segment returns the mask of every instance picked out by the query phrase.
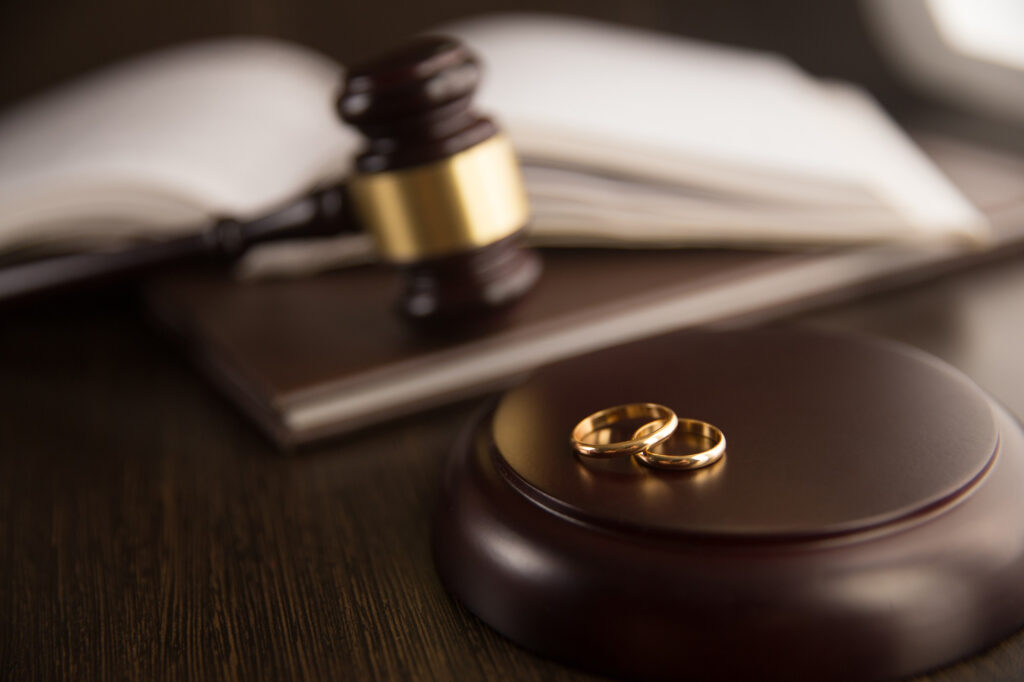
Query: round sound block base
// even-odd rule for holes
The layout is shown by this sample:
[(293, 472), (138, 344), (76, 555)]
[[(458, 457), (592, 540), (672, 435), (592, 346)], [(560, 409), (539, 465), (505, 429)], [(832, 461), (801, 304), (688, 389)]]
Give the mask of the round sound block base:
[[(435, 526), (435, 558), (442, 580), (450, 591), (488, 624), (533, 651), (597, 672), (629, 678), (707, 680), (871, 680), (906, 676), (940, 666), (993, 644), (1024, 623), (1024, 436), (1017, 421), (965, 377), (937, 360), (891, 344), (804, 331), (673, 335), (583, 356), (541, 370), (472, 423), (455, 445)], [(602, 407), (634, 401), (658, 402), (721, 427), (729, 441), (725, 459), (709, 468), (689, 473), (650, 470), (631, 462), (593, 463), (574, 455), (567, 437), (576, 421)]]

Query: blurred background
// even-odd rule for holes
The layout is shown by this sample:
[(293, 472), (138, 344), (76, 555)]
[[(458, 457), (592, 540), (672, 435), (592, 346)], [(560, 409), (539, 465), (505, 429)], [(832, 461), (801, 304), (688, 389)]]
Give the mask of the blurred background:
[(863, 7), (855, 0), (836, 0), (824, 3), (811, 0), (555, 0), (433, 0), (429, 2), (325, 0), (185, 0), (169, 3), (122, 0), (73, 0), (65, 2), (34, 2), (30, 0), (10, 0), (0, 4), (0, 73), (0, 107), (80, 73), (156, 48), (207, 37), (237, 34), (273, 36), (304, 44), (347, 64), (409, 35), (457, 18), (490, 11), (542, 11), (578, 15), (716, 41), (785, 53), (814, 75), (838, 77), (862, 83), (889, 106), (899, 105), (901, 88), (872, 39)]

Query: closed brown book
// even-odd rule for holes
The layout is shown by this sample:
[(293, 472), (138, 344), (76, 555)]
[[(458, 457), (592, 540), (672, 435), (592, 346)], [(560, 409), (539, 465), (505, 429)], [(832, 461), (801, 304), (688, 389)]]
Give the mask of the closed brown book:
[[(288, 449), (442, 403), (479, 394), (507, 384), (518, 375), (547, 362), (684, 327), (754, 318), (763, 319), (977, 260), (983, 254), (953, 246), (866, 247), (794, 253), (723, 250), (649, 251), (551, 250), (544, 253), (545, 271), (539, 286), (519, 305), (477, 327), (420, 333), (391, 312), (396, 281), (392, 272), (371, 264), (299, 280), (239, 282), (226, 273), (183, 273), (153, 282), (147, 290), (147, 302), (158, 319), (185, 341), (197, 361), (238, 405), (282, 447)], [(1024, 237), (1024, 199), (1016, 189), (1024, 178), (1024, 164), (959, 143), (937, 140), (927, 145), (936, 160), (987, 215), (994, 225), (996, 244), (1004, 247)]]

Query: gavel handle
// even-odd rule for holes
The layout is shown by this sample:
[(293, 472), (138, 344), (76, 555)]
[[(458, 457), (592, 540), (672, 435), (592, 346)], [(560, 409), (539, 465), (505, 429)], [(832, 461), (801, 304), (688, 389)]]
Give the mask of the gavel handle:
[(140, 245), (118, 251), (61, 256), (0, 268), (0, 304), (84, 285), (111, 281), (154, 271), (164, 267), (202, 260), (234, 261), (254, 244), (278, 240), (335, 235), (358, 231), (351, 215), (344, 186), (338, 185), (309, 195), (272, 214), (245, 223), (225, 218), (203, 233)]

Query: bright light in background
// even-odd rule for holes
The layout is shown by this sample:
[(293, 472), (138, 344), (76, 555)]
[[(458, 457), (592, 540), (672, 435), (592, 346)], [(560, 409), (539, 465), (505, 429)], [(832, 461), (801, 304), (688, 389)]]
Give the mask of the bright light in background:
[(1020, 0), (927, 0), (928, 7), (943, 39), (955, 50), (969, 56), (1017, 69), (1024, 70), (1024, 3)]
[(1024, 0), (861, 0), (865, 13), (882, 49), (905, 78), (917, 88), (947, 100), (958, 109), (1017, 126), (1024, 125)]

